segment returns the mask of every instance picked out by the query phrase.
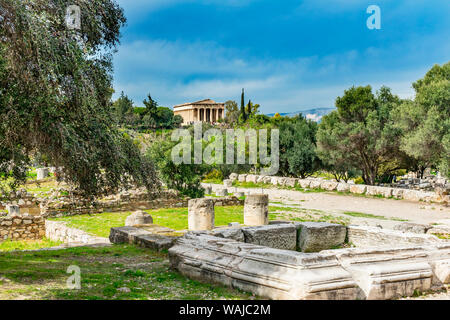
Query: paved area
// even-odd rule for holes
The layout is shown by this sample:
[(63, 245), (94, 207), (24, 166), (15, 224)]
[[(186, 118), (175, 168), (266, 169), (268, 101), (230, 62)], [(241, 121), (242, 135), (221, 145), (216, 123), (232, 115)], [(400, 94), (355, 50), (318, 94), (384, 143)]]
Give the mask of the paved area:
[[(390, 199), (374, 198), (360, 196), (340, 195), (329, 192), (313, 193), (315, 192), (305, 193), (298, 191), (287, 190), (272, 188), (268, 189), (250, 188), (236, 188), (232, 187), (229, 192), (239, 191), (244, 192), (259, 193), (263, 192), (269, 195), (270, 202), (281, 202), (285, 205), (290, 205), (299, 206), (306, 209), (312, 209), (321, 210), (329, 214), (350, 218), (351, 222), (357, 224), (380, 225), (387, 228), (390, 228), (399, 223), (398, 219), (402, 219), (417, 223), (432, 224), (441, 224), (450, 226), (450, 209), (441, 205)], [(386, 217), (388, 219), (374, 219), (363, 217), (351, 217), (342, 213), (349, 211)], [(220, 188), (224, 188), (223, 185), (209, 184), (204, 185), (212, 186), (213, 190)]]

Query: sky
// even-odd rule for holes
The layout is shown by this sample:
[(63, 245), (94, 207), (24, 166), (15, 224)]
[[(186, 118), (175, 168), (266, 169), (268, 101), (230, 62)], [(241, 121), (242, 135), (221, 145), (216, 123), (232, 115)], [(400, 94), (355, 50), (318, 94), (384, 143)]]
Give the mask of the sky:
[[(262, 113), (289, 112), (333, 107), (336, 99), (352, 86), (371, 85), (376, 90), (385, 85), (402, 98), (412, 98), (414, 94), (411, 84), (422, 77), (434, 65), (450, 61), (450, 0), (188, 0), (116, 0), (124, 10), (128, 21), (122, 32), (121, 43), (114, 57), (114, 79), (115, 99), (122, 91), (140, 107), (148, 93), (162, 106), (171, 107), (178, 104), (205, 99), (212, 99), (219, 102), (234, 100), (240, 103), (241, 90), (245, 87), (246, 99), (260, 104)], [(365, 12), (370, 5), (378, 5), (381, 11), (381, 29), (368, 29), (367, 20), (372, 14)]]

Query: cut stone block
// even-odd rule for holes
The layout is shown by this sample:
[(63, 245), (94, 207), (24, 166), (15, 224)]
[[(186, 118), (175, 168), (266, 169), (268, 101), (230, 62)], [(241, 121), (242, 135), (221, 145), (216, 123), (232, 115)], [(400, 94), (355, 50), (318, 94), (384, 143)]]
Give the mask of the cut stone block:
[(238, 177), (238, 181), (241, 182), (245, 182), (246, 180), (246, 176), (248, 175), (244, 174), (240, 174)]
[(160, 251), (162, 250), (166, 250), (173, 246), (179, 237), (171, 236), (164, 235), (163, 230), (167, 230), (167, 233), (174, 230), (157, 226), (152, 230), (161, 232), (162, 234), (153, 233), (142, 228), (130, 227), (125, 227), (111, 228), (109, 239), (113, 243), (119, 244), (123, 243), (134, 244), (147, 248)]
[(432, 228), (432, 226), (428, 225), (411, 223), (407, 222), (406, 222), (398, 224), (394, 228), (394, 230), (398, 230), (398, 231), (414, 233), (419, 234), (423, 234), (427, 233), (428, 230)]
[(209, 195), (212, 194), (212, 187), (208, 186), (206, 187), (204, 187), (205, 193), (205, 194)]
[(296, 248), (297, 228), (292, 224), (281, 224), (279, 225), (274, 225), (259, 227), (250, 227), (242, 228), (246, 243), (255, 244), (277, 249), (291, 250), (295, 250)]
[(441, 242), (437, 237), (431, 235), (410, 233), (404, 233), (400, 231), (387, 229), (381, 229), (376, 227), (362, 226), (354, 226), (352, 225), (347, 227), (348, 231), (347, 235), (348, 237), (348, 242), (358, 247), (365, 247), (388, 246), (393, 244), (398, 245), (408, 245), (429, 244)]
[(317, 252), (335, 247), (344, 244), (346, 237), (346, 227), (342, 225), (322, 222), (296, 222), (295, 225), (298, 230), (298, 235), (297, 248), (303, 252)]
[(216, 196), (221, 197), (227, 196), (228, 194), (228, 190), (226, 189), (217, 189), (216, 192)]
[(316, 254), (304, 254), (293, 251), (274, 249), (246, 243), (204, 235), (188, 235), (180, 239), (169, 251), (170, 264), (182, 274), (192, 279), (211, 282), (253, 293), (264, 298), (289, 300), (324, 299), (343, 299), (354, 300), (363, 297), (362, 291), (357, 286), (350, 273), (341, 267), (335, 257)]
[(297, 179), (293, 178), (287, 178), (285, 181), (285, 186), (291, 187), (295, 187), (297, 182)]
[(366, 191), (367, 186), (365, 185), (353, 184), (355, 185), (350, 185), (350, 191), (351, 193), (360, 194), (364, 194)]
[(246, 182), (253, 183), (257, 183), (257, 176), (252, 174), (250, 174), (246, 176)]
[(306, 189), (304, 188), (309, 188), (311, 183), (311, 180), (307, 179), (300, 179), (299, 181), (300, 187)]
[(232, 180), (226, 179), (228, 180), (224, 180), (223, 183), (223, 185), (227, 188), (231, 188), (232, 186)]
[(245, 242), (245, 239), (243, 231), (239, 228), (226, 228), (222, 229), (217, 229), (212, 231), (212, 235), (221, 238), (231, 239), (237, 241), (241, 242)]
[(403, 191), (405, 190), (397, 188), (393, 188), (392, 191), (392, 196), (397, 199), (402, 199), (403, 197)]
[(313, 189), (317, 189), (320, 188), (320, 187), (322, 183), (322, 181), (320, 180), (311, 180), (309, 187), (309, 188)]
[(338, 183), (337, 187), (337, 191), (340, 192), (349, 192), (350, 188), (350, 185), (346, 183)]
[(322, 181), (321, 187), (320, 185), (321, 189), (323, 189), (328, 191), (332, 191), (336, 190), (338, 183), (333, 181), (324, 181), (323, 183)]

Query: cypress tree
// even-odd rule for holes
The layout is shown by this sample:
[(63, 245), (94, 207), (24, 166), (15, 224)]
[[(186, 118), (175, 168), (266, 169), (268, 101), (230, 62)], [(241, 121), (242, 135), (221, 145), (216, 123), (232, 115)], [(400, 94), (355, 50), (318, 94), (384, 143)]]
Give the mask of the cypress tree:
[(248, 119), (247, 118), (245, 107), (245, 96), (244, 89), (242, 89), (241, 100), (241, 110), (242, 118), (244, 122)]

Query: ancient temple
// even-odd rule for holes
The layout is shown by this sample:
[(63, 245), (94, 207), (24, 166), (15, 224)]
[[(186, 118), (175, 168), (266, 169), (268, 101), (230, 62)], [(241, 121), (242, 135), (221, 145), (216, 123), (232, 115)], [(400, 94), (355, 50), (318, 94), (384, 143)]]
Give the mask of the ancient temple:
[(174, 115), (180, 115), (183, 119), (183, 124), (186, 125), (191, 124), (197, 122), (207, 122), (214, 123), (224, 118), (225, 114), (225, 103), (218, 103), (210, 99), (200, 101), (178, 105), (174, 106)]

